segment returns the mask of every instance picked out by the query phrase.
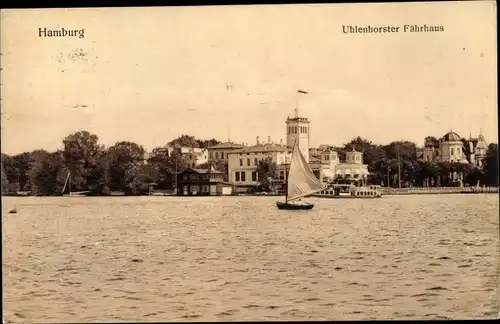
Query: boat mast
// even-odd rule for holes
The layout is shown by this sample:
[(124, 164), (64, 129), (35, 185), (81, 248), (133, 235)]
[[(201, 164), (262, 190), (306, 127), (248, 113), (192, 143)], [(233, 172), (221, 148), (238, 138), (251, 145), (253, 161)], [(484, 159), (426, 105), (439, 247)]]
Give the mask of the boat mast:
[(178, 192), (178, 181), (177, 179), (178, 175), (178, 171), (177, 160), (175, 160), (175, 193), (177, 196)]
[(287, 159), (285, 156), (285, 175), (284, 173), (285, 179), (285, 192), (286, 190), (285, 195), (286, 193), (285, 199), (285, 203), (287, 203), (288, 199), (288, 185), (287, 168), (288, 170), (287, 165)]
[(71, 194), (71, 172), (69, 172), (69, 194)]
[(401, 172), (400, 163), (400, 159), (399, 146), (397, 149), (398, 168), (398, 185), (400, 189), (401, 187)]

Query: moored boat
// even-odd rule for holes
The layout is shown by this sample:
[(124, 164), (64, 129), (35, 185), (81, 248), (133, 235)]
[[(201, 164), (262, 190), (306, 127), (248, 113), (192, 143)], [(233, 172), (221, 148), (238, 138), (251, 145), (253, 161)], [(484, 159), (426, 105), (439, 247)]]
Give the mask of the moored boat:
[(322, 198), (378, 198), (382, 197), (382, 190), (381, 186), (377, 185), (359, 186), (355, 186), (351, 184), (332, 184), (320, 192), (313, 195), (313, 197)]
[(81, 191), (75, 192), (71, 190), (72, 181), (71, 180), (71, 172), (68, 172), (68, 174), (66, 178), (64, 186), (61, 193), (62, 196), (73, 197), (85, 197), (91, 192), (89, 191)]

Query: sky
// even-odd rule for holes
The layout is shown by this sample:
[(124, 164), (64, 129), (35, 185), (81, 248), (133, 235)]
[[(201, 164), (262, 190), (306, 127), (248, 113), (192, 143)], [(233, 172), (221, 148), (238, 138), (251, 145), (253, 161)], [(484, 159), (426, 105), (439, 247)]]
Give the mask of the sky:
[[(62, 147), (62, 139), (75, 131), (86, 130), (99, 136), (100, 143), (109, 146), (119, 141), (133, 141), (150, 150), (186, 133), (202, 139), (213, 138), (254, 144), (257, 137), (286, 142), (286, 117), (294, 115), (298, 89), (310, 92), (299, 99), (299, 114), (310, 119), (311, 147), (322, 144), (341, 145), (359, 135), (381, 145), (397, 140), (409, 140), (421, 145), (428, 134), (439, 137), (452, 130), (465, 137), (482, 132), (488, 142), (498, 142), (496, 37), (496, 7), (494, 1), (474, 2), (242, 6), (1, 10), (2, 74), (2, 153), (13, 154), (39, 149), (54, 150)], [(373, 34), (343, 34), (342, 25), (365, 26), (392, 25), (401, 27), (406, 24), (444, 26), (443, 32)], [(38, 28), (85, 29), (85, 38), (39, 38)]]

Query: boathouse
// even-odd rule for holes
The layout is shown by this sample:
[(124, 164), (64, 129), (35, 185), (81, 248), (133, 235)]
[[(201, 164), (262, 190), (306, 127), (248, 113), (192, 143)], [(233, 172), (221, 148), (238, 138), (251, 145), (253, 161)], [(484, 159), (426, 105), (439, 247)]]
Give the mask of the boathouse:
[(177, 175), (177, 196), (204, 196), (227, 195), (232, 195), (232, 185), (229, 183), (224, 181), (224, 173), (216, 170), (211, 165), (209, 169), (203, 169), (189, 168)]

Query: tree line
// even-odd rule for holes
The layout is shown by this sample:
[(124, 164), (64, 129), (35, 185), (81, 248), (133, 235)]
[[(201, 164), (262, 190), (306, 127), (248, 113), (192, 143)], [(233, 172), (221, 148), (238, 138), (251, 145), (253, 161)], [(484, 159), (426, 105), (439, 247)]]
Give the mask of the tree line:
[[(157, 189), (170, 190), (174, 188), (176, 172), (181, 172), (189, 166), (180, 151), (180, 147), (206, 148), (219, 143), (216, 139), (202, 140), (185, 134), (166, 144), (174, 149), (170, 153), (163, 147), (154, 148), (145, 162), (145, 149), (137, 143), (122, 141), (107, 148), (100, 144), (97, 136), (86, 131), (81, 131), (69, 135), (63, 139), (63, 148), (54, 152), (39, 150), (23, 153), (13, 156), (2, 154), (1, 176), (2, 180), (2, 193), (6, 194), (19, 191), (30, 191), (34, 195), (52, 195), (61, 193), (69, 174), (71, 178), (72, 191), (88, 191), (93, 195), (108, 195), (113, 191), (119, 191), (129, 195), (139, 195), (148, 193), (152, 185)], [(408, 141), (396, 141), (386, 145), (378, 145), (360, 137), (356, 137), (341, 147), (330, 147), (338, 152), (341, 159), (345, 159), (345, 153), (353, 149), (363, 152), (364, 163), (368, 165), (371, 183), (395, 187), (400, 186), (458, 186), (456, 174), (462, 174), (463, 185), (475, 185), (478, 181), (485, 185), (498, 186), (498, 144), (489, 144), (482, 169), (469, 163), (455, 163), (427, 161), (418, 158), (418, 150), (416, 144)], [(278, 179), (277, 166), (270, 161), (262, 161), (259, 164), (257, 171), (264, 187), (269, 187), (273, 179)], [(227, 163), (222, 161), (212, 166), (227, 175)], [(439, 141), (434, 137), (428, 136), (424, 145), (438, 147)], [(206, 169), (208, 164), (197, 166)]]
[[(163, 147), (154, 148), (149, 156), (145, 159), (145, 149), (139, 144), (126, 141), (121, 141), (107, 148), (100, 144), (97, 136), (86, 131), (81, 131), (69, 135), (63, 139), (63, 149), (52, 152), (41, 150), (26, 152), (13, 156), (9, 156), (2, 153), (2, 193), (6, 194), (21, 191), (30, 191), (34, 195), (54, 195), (61, 194), (66, 182), (66, 178), (70, 175), (72, 191), (88, 191), (90, 195), (108, 195), (113, 191), (123, 192), (128, 195), (139, 195), (148, 193), (151, 186), (165, 190), (173, 189), (176, 173), (184, 170), (189, 166), (181, 154), (180, 147), (204, 148), (220, 143), (216, 139), (201, 140), (189, 135), (183, 135), (171, 141), (167, 145), (174, 148), (170, 153)], [(227, 174), (227, 166), (223, 163), (219, 163), (213, 166)], [(201, 168), (208, 166), (202, 164)]]

